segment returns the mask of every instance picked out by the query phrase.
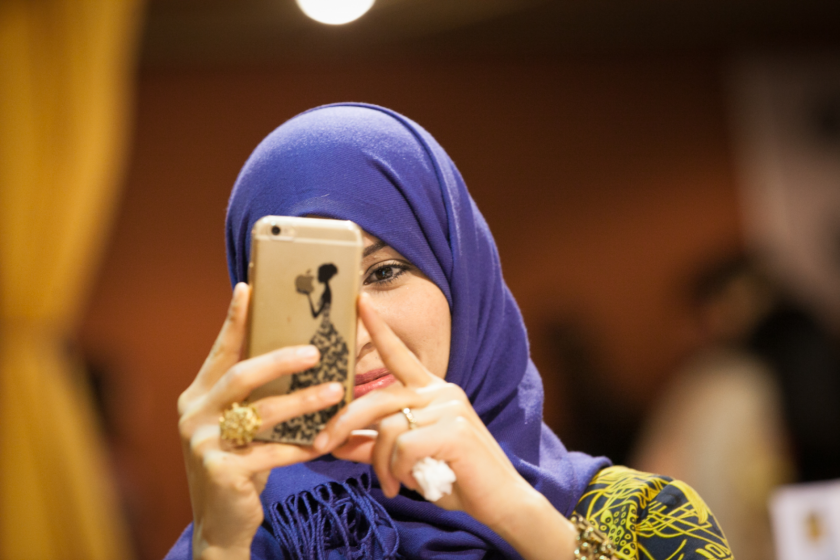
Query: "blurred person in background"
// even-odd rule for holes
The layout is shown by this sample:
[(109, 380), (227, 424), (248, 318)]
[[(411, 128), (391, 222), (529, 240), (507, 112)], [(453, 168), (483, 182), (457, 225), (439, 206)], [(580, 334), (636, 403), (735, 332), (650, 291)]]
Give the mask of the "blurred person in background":
[[(335, 104), (305, 112), (280, 126), (259, 145), (241, 172), (230, 199), (227, 220), (228, 262), (235, 289), (229, 316), (204, 366), (177, 403), (194, 518), (167, 558), (469, 558), (685, 558), (732, 558), (719, 524), (695, 491), (680, 481), (610, 465), (609, 460), (569, 451), (542, 421), (543, 385), (529, 356), (526, 330), (513, 297), (504, 282), (494, 241), (452, 160), (423, 128), (401, 115), (373, 105)], [(328, 423), (311, 447), (259, 442), (237, 447), (221, 438), (220, 415), (270, 378), (302, 371), (318, 363), (318, 352), (312, 347), (287, 348), (240, 362), (249, 293), (246, 284), (252, 224), (265, 215), (317, 216), (353, 220), (366, 232), (359, 313), (357, 398)], [(335, 382), (251, 403), (267, 426), (335, 404), (344, 392)], [(446, 461), (457, 476), (452, 492), (432, 503), (422, 498), (411, 467), (424, 456)], [(593, 530), (601, 530), (614, 546), (596, 555)], [(379, 431), (373, 440), (350, 432), (373, 426)]]
[(823, 480), (840, 477), (840, 442), (835, 434), (840, 433), (840, 368), (833, 339), (810, 313), (786, 294), (749, 257), (740, 254), (719, 261), (705, 268), (692, 282), (691, 299), (702, 342), (699, 349), (674, 376), (642, 430), (630, 464), (638, 468), (684, 479), (700, 491), (723, 523), (734, 554), (744, 560), (773, 557), (768, 500), (774, 488), (787, 482)]

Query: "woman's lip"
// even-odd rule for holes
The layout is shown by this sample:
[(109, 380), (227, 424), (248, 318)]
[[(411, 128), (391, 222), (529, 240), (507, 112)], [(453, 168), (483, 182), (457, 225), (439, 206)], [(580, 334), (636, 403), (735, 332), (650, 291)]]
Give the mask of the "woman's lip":
[(354, 399), (357, 399), (372, 391), (380, 389), (387, 386), (396, 381), (396, 379), (391, 373), (386, 373), (386, 375), (379, 377), (365, 383), (356, 384), (354, 388)]
[(390, 373), (387, 368), (382, 367), (365, 372), (360, 374), (356, 372), (354, 383), (357, 386), (364, 384), (379, 378)]

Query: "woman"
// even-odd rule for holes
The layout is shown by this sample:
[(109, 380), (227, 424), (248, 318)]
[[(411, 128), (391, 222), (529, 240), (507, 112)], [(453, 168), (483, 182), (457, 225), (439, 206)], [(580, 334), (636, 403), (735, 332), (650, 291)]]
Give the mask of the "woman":
[[(409, 119), (383, 108), (356, 103), (319, 107), (292, 119), (270, 134), (249, 158), (233, 190), (227, 216), (228, 261), (235, 290), (227, 321), (197, 378), (179, 399), (180, 429), (184, 445), (194, 519), (170, 553), (169, 558), (463, 558), (574, 558), (580, 528), (567, 519), (575, 510), (611, 536), (620, 557), (730, 558), (720, 529), (701, 501), (685, 484), (608, 465), (608, 460), (568, 451), (542, 421), (543, 394), (540, 378), (529, 358), (526, 333), (519, 311), (503, 280), (494, 241), (452, 161), (428, 133)], [(311, 448), (270, 443), (237, 448), (220, 440), (219, 415), (267, 380), (314, 367), (319, 358), (315, 347), (288, 348), (263, 356), (239, 362), (248, 296), (246, 280), (251, 227), (258, 218), (271, 214), (351, 219), (366, 231), (357, 357), (357, 398), (329, 423)], [(284, 396), (263, 399), (252, 404), (267, 426), (332, 405), (341, 400), (341, 387), (326, 383)], [(419, 496), (411, 467), (425, 456), (446, 461), (457, 477), (452, 493), (431, 504)], [(375, 439), (353, 436), (350, 432), (374, 425), (380, 434)]]

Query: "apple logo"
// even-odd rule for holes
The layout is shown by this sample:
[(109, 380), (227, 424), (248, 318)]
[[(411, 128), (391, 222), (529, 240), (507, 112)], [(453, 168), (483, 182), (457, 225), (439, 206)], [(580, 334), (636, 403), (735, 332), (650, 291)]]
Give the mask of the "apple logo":
[(297, 276), (295, 280), (295, 285), (297, 292), (304, 294), (311, 294), (314, 290), (313, 282), (314, 278), (311, 273), (311, 270), (307, 270), (306, 274), (302, 274)]

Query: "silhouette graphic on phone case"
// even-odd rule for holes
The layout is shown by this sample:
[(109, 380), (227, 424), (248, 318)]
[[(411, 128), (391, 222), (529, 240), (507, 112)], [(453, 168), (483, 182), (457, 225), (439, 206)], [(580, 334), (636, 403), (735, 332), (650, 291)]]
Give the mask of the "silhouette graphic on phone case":
[[(319, 327), (309, 342), (320, 350), (321, 360), (314, 367), (294, 375), (291, 382), (290, 391), (294, 391), (315, 385), (330, 382), (345, 382), (348, 370), (348, 349), (345, 341), (335, 328), (330, 318), (330, 310), (332, 298), (329, 282), (339, 271), (333, 263), (321, 264), (318, 270), (318, 282), (325, 285), (317, 309), (313, 304), (311, 295), (314, 290), (312, 274), (308, 271), (305, 275), (299, 275), (295, 280), (296, 291), (307, 296), (311, 312), (313, 318), (322, 317)], [(326, 423), (345, 404), (346, 396), (342, 401), (325, 409), (309, 414), (301, 415), (274, 427), (274, 439), (281, 439), (285, 441), (311, 442)]]

